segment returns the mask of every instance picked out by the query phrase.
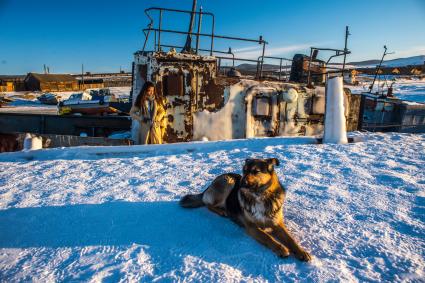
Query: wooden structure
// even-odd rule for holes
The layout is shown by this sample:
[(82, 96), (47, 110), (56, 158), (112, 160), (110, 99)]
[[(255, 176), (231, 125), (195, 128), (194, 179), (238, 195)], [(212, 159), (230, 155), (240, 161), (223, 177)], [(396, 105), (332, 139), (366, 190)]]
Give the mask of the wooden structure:
[(0, 85), (0, 91), (3, 92), (13, 92), (15, 89), (13, 82), (5, 82)]
[(100, 78), (94, 79), (91, 78), (87, 79), (83, 79), (85, 80), (79, 79), (78, 82), (80, 90), (83, 90), (95, 88), (104, 88), (105, 86), (104, 82), (102, 78)]
[(0, 92), (6, 92), (21, 91), (25, 90), (25, 86), (24, 81), (25, 76), (17, 75), (18, 76), (10, 75), (0, 75)]
[(79, 90), (78, 82), (72, 75), (66, 74), (48, 74), (28, 73), (25, 79), (25, 85), (27, 90), (32, 91), (41, 91), (45, 92), (54, 91), (75, 91)]

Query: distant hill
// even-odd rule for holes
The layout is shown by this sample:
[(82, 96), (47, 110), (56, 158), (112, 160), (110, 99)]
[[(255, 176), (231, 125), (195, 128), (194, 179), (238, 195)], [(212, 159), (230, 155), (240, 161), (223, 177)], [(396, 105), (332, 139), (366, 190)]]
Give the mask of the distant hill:
[[(236, 66), (236, 67), (238, 70), (248, 72), (256, 72), (257, 70), (257, 64), (251, 64), (246, 63)], [(279, 65), (269, 64), (264, 64), (263, 67), (263, 71), (279, 71)], [(285, 69), (285, 64), (282, 65), (282, 70)], [(290, 67), (291, 66), (290, 62), (288, 62), (288, 66)]]
[[(390, 60), (384, 60), (383, 64), (381, 65), (388, 67), (400, 67), (412, 65), (423, 65), (425, 60), (425, 55), (418, 55), (420, 56), (415, 56), (403, 58), (399, 58)], [(368, 68), (366, 67), (374, 68), (379, 64), (380, 60), (376, 59), (378, 60), (369, 60), (357, 62), (351, 62), (347, 64), (353, 65), (357, 67), (361, 67)]]
[[(420, 56), (415, 56), (403, 58), (399, 58), (390, 60), (384, 60), (383, 65), (385, 67), (401, 67), (413, 65), (423, 65), (425, 60), (425, 55), (418, 55)], [(375, 68), (379, 64), (380, 60), (378, 58), (373, 60), (369, 60), (354, 62), (350, 62), (346, 64), (348, 68)], [(253, 64), (244, 63), (235, 67), (242, 72), (256, 72), (257, 68), (257, 64)], [(263, 64), (263, 71), (279, 71), (279, 65), (269, 64)], [(332, 63), (332, 65), (338, 66), (343, 65), (340, 63)], [(285, 65), (281, 66), (284, 70)], [(290, 61), (288, 66), (290, 67)]]
[(363, 66), (371, 65), (375, 65), (379, 64), (380, 60), (367, 60), (365, 61), (354, 62), (350, 62), (347, 64), (353, 65), (358, 67)]

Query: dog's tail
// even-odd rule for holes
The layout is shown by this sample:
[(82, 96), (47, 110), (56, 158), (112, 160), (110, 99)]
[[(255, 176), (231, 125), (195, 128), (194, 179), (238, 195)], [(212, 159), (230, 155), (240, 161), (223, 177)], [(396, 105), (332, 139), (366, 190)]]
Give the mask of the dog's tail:
[(202, 193), (198, 194), (190, 194), (183, 197), (179, 202), (182, 207), (187, 208), (196, 208), (204, 206), (205, 204), (203, 201), (203, 194), (205, 193)]

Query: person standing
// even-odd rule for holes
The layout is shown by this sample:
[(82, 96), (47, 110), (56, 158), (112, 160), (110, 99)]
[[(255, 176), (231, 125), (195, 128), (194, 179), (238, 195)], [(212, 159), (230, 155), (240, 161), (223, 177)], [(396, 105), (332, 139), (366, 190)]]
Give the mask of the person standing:
[(162, 144), (164, 131), (166, 124), (165, 113), (166, 115), (164, 100), (158, 97), (156, 93), (156, 89), (154, 83), (147, 81), (144, 85), (137, 97), (130, 111), (130, 117), (139, 123), (139, 129), (137, 133), (135, 143), (138, 144)]

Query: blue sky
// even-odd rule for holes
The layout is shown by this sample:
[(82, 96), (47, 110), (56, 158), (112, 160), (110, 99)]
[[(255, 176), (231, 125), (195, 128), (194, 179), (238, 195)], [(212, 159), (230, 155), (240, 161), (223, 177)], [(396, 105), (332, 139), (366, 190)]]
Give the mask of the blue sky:
[[(394, 53), (388, 59), (425, 54), (425, 0), (374, 0), (340, 1), (326, 0), (322, 1), (256, 0), (198, 0), (198, 6), (216, 15), (216, 34), (253, 38), (257, 38), (260, 34), (269, 42), (267, 55), (291, 57), (296, 53), (307, 53), (309, 46), (343, 48), (345, 25), (350, 26), (351, 35), (347, 46), (352, 52), (347, 61), (355, 61), (380, 58), (385, 43)], [(42, 72), (44, 64), (50, 66), (51, 72), (80, 72), (82, 62), (88, 72), (113, 72), (121, 69), (130, 70), (134, 51), (141, 49), (144, 40), (142, 30), (149, 23), (143, 11), (152, 6), (182, 9), (191, 9), (192, 0), (112, 1), (90, 1), (76, 0), (70, 1), (46, 0), (42, 1), (0, 0), (0, 74), (24, 74), (31, 71)], [(258, 57), (259, 53), (258, 46), (251, 43), (232, 42), (232, 49), (240, 52), (238, 56)], [(167, 17), (165, 27), (186, 30), (189, 18), (175, 17)], [(184, 37), (176, 38), (168, 37), (169, 44), (184, 45)], [(221, 50), (227, 50), (230, 44), (217, 40), (216, 47)], [(206, 19), (202, 29), (205, 33), (211, 27)], [(202, 43), (206, 48), (208, 43), (205, 39)]]

